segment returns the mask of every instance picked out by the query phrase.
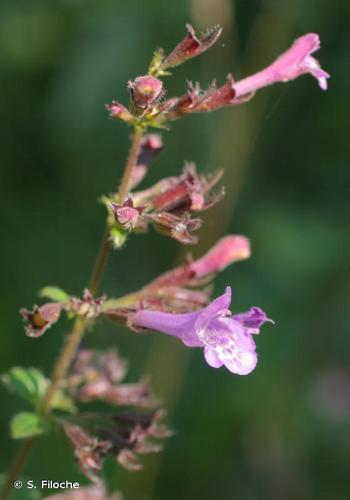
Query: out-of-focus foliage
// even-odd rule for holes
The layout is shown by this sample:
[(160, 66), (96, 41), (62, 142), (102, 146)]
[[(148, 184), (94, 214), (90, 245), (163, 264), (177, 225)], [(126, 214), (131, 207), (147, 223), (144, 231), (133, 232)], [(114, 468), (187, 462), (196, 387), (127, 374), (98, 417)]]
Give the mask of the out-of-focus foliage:
[[(121, 328), (102, 323), (84, 343), (102, 348), (115, 343), (123, 356), (131, 358), (131, 379), (146, 370), (152, 375), (154, 387), (170, 409), (169, 418), (178, 434), (167, 442), (164, 454), (145, 460), (144, 471), (131, 475), (107, 463), (108, 480), (131, 500), (211, 500), (348, 499), (348, 468), (350, 452), (349, 297), (350, 293), (349, 172), (348, 135), (350, 73), (349, 56), (348, 1), (208, 0), (175, 1), (69, 0), (45, 1), (3, 0), (0, 9), (0, 148), (2, 156), (0, 190), (1, 229), (1, 373), (13, 365), (36, 366), (48, 373), (68, 326), (54, 327), (41, 339), (25, 338), (18, 310), (35, 302), (34, 293), (49, 283), (79, 296), (87, 281), (106, 214), (97, 199), (116, 185), (127, 153), (129, 132), (123, 125), (108, 120), (103, 105), (115, 98), (128, 103), (127, 81), (145, 72), (153, 51), (158, 45), (170, 50), (184, 35), (184, 24), (189, 21), (199, 29), (222, 22), (225, 31), (221, 40), (209, 53), (174, 70), (174, 76), (167, 81), (168, 95), (184, 93), (186, 79), (202, 81), (204, 87), (214, 78), (223, 83), (228, 71), (239, 77), (265, 66), (298, 36), (309, 31), (319, 32), (323, 45), (317, 56), (331, 76), (329, 92), (322, 93), (310, 76), (262, 91), (247, 105), (204, 116), (191, 116), (173, 125), (171, 133), (164, 132), (165, 150), (150, 173), (150, 180), (179, 173), (184, 160), (196, 160), (199, 169), (210, 171), (224, 166), (227, 196), (223, 203), (208, 213), (194, 255), (199, 255), (226, 232), (244, 233), (252, 239), (253, 257), (226, 270), (217, 281), (217, 293), (228, 283), (233, 287), (233, 308), (237, 312), (259, 304), (276, 322), (276, 327), (266, 327), (258, 341), (260, 359), (256, 371), (247, 378), (208, 368), (199, 350), (191, 353), (174, 340), (156, 335), (138, 337)], [(134, 290), (180, 260), (178, 244), (153, 233), (130, 238), (123, 252), (115, 252), (109, 262), (102, 290), (117, 295)], [(69, 445), (58, 435), (41, 438), (25, 472), (31, 479), (84, 480), (74, 465)], [(10, 441), (8, 425), (12, 413), (23, 410), (20, 400), (1, 389), (1, 469), (5, 469), (17, 443)]]

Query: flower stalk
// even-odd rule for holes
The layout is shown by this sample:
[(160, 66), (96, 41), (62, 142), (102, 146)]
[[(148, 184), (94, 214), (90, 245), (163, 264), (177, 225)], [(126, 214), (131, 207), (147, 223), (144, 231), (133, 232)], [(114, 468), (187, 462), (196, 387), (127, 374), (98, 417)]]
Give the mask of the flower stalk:
[[(111, 248), (121, 248), (130, 232), (146, 232), (151, 225), (160, 233), (185, 245), (197, 243), (198, 236), (192, 234), (201, 227), (202, 221), (197, 215), (220, 201), (224, 195), (224, 188), (213, 194), (212, 189), (222, 178), (222, 170), (207, 178), (200, 173), (194, 163), (186, 163), (181, 175), (161, 179), (154, 185), (140, 191), (134, 191), (146, 175), (150, 163), (162, 149), (162, 140), (159, 134), (144, 134), (148, 128), (168, 128), (170, 122), (182, 118), (187, 114), (209, 112), (223, 107), (239, 105), (249, 101), (257, 90), (274, 83), (291, 81), (307, 72), (317, 79), (321, 88), (325, 91), (329, 76), (311, 54), (321, 47), (318, 35), (310, 33), (300, 38), (268, 67), (237, 82), (229, 75), (225, 84), (218, 88), (214, 80), (205, 92), (198, 83), (189, 83), (186, 95), (166, 99), (162, 77), (169, 75), (168, 68), (174, 68), (209, 49), (222, 33), (218, 26), (198, 38), (192, 26), (187, 25), (187, 35), (166, 57), (161, 49), (156, 52), (147, 73), (129, 81), (130, 99), (129, 108), (115, 100), (106, 106), (111, 119), (123, 121), (133, 127), (131, 145), (118, 190), (102, 198), (108, 211), (107, 223), (89, 283), (81, 297), (72, 296), (57, 287), (47, 286), (41, 292), (41, 296), (51, 300), (45, 304), (33, 306), (32, 310), (21, 309), (26, 335), (33, 338), (41, 337), (65, 312), (73, 322), (72, 328), (55, 363), (50, 381), (36, 368), (14, 367), (1, 379), (9, 389), (19, 394), (32, 404), (34, 411), (17, 413), (11, 422), (12, 438), (25, 439), (10, 468), (0, 499), (5, 500), (9, 495), (12, 485), (23, 469), (39, 434), (47, 431), (50, 421), (55, 421), (63, 430), (73, 446), (74, 454), (83, 474), (92, 481), (100, 483), (104, 458), (108, 455), (115, 457), (120, 465), (130, 470), (139, 470), (142, 466), (138, 459), (139, 454), (160, 451), (161, 445), (153, 441), (170, 435), (168, 429), (161, 424), (162, 408), (146, 413), (139, 409), (159, 405), (157, 398), (153, 398), (148, 380), (143, 378), (137, 383), (122, 383), (126, 365), (114, 349), (105, 353), (79, 348), (87, 327), (100, 316), (125, 325), (131, 330), (145, 333), (152, 330), (176, 337), (188, 347), (202, 348), (206, 363), (213, 368), (225, 367), (233, 374), (246, 375), (255, 369), (258, 360), (254, 338), (264, 323), (271, 321), (260, 307), (253, 307), (244, 313), (230, 314), (231, 289), (228, 285), (224, 294), (211, 301), (212, 282), (216, 275), (232, 263), (249, 258), (251, 253), (249, 239), (240, 235), (231, 235), (221, 239), (202, 257), (193, 261), (190, 255), (186, 263), (159, 276), (139, 290), (118, 298), (96, 297)], [(75, 403), (98, 400), (117, 407), (117, 411), (106, 413), (77, 411)], [(124, 405), (133, 407), (129, 412), (121, 412), (119, 407)]]
[[(72, 329), (62, 350), (55, 364), (52, 375), (50, 384), (41, 405), (40, 411), (43, 415), (47, 415), (50, 411), (50, 406), (52, 401), (66, 374), (68, 369), (84, 335), (86, 326), (88, 320), (78, 316), (74, 321)], [(5, 500), (9, 495), (14, 482), (25, 466), (37, 439), (36, 437), (29, 437), (23, 441), (22, 445), (19, 449), (9, 469), (3, 489), (0, 496), (0, 500)], [(117, 196), (121, 201), (125, 199), (133, 168), (135, 165), (140, 150), (143, 133), (142, 129), (136, 128), (132, 138), (131, 146)], [(94, 295), (97, 292), (103, 277), (103, 274), (111, 246), (109, 239), (109, 231), (107, 226), (103, 236), (93, 272), (90, 279), (89, 288)]]

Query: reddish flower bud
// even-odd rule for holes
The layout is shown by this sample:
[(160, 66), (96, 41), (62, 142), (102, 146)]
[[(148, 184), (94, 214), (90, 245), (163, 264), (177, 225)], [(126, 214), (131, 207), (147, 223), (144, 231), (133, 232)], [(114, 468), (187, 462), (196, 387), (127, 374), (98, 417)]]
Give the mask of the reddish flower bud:
[(27, 336), (32, 337), (39, 337), (44, 334), (47, 329), (51, 327), (54, 323), (58, 321), (62, 310), (62, 304), (57, 302), (52, 302), (39, 307), (35, 305), (32, 311), (25, 309), (21, 309), (20, 313), (26, 323), (25, 328), (25, 332)]
[(200, 38), (197, 37), (193, 27), (189, 23), (186, 25), (187, 35), (173, 50), (166, 58), (163, 64), (163, 68), (178, 66), (189, 59), (199, 55), (210, 48), (217, 40), (221, 33), (222, 29), (220, 26), (216, 26), (205, 34)]
[(190, 264), (190, 267), (193, 272), (198, 279), (211, 273), (221, 271), (233, 262), (249, 258), (251, 254), (249, 240), (243, 236), (229, 236), (222, 238), (205, 256)]
[(200, 286), (206, 277), (212, 278), (214, 273), (221, 271), (229, 265), (237, 261), (245, 259), (250, 257), (250, 245), (249, 241), (246, 237), (237, 235), (231, 235), (221, 239), (202, 257), (194, 261), (190, 260), (185, 264), (169, 271), (158, 277), (144, 288), (141, 293), (143, 300), (149, 293), (164, 289), (166, 287), (182, 287), (187, 286), (192, 287), (196, 287)]
[(127, 108), (118, 102), (113, 100), (111, 104), (106, 104), (105, 107), (109, 113), (110, 118), (115, 119), (115, 120), (120, 119), (126, 122), (128, 122), (132, 121), (133, 117), (132, 115)]
[(158, 100), (163, 96), (163, 83), (158, 79), (154, 77), (149, 75), (137, 77), (134, 81), (129, 81), (129, 86), (131, 93), (132, 99), (134, 103), (138, 108), (145, 109), (147, 108)]

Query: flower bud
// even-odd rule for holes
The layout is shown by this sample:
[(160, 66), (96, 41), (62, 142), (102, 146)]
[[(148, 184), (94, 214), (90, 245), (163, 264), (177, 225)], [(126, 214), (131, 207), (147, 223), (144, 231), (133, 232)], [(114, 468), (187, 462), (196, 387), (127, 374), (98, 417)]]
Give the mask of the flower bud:
[(191, 270), (194, 272), (196, 277), (200, 278), (214, 272), (217, 272), (222, 270), (235, 261), (246, 259), (250, 257), (250, 244), (248, 239), (243, 236), (232, 235), (221, 239), (208, 253), (201, 258), (197, 260), (190, 265)]
[(134, 81), (129, 81), (129, 86), (133, 102), (138, 108), (145, 109), (154, 103), (163, 96), (163, 83), (158, 79), (154, 77), (149, 75), (137, 77)]
[(126, 122), (130, 122), (133, 118), (132, 114), (131, 114), (127, 108), (118, 102), (113, 100), (111, 104), (106, 104), (105, 107), (109, 113), (110, 118), (114, 119), (115, 120), (120, 119)]

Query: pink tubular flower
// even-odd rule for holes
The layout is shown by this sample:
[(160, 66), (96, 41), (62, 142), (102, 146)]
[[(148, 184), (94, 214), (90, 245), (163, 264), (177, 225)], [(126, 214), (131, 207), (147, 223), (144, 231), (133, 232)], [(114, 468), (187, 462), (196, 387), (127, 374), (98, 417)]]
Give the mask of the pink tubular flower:
[(246, 237), (239, 235), (230, 235), (220, 239), (205, 255), (194, 261), (190, 261), (163, 274), (146, 286), (145, 290), (162, 288), (172, 286), (191, 286), (198, 287), (203, 278), (212, 277), (212, 275), (224, 269), (232, 263), (249, 258), (251, 254), (250, 243)]
[(236, 92), (236, 98), (252, 93), (259, 89), (277, 82), (287, 82), (295, 79), (303, 74), (309, 73), (317, 79), (321, 89), (327, 90), (327, 79), (331, 76), (321, 68), (319, 63), (311, 54), (320, 48), (320, 40), (318, 35), (313, 33), (309, 33), (295, 40), (291, 47), (274, 61), (271, 65), (259, 72), (234, 84), (234, 88)]
[(259, 333), (260, 326), (265, 322), (270, 321), (262, 310), (256, 307), (251, 308), (248, 312), (232, 316), (228, 309), (231, 301), (231, 288), (227, 287), (225, 293), (213, 301), (205, 308), (195, 312), (184, 314), (174, 314), (148, 310), (140, 310), (133, 315), (131, 322), (134, 327), (156, 330), (179, 338), (187, 347), (203, 347), (205, 359), (210, 366), (218, 368), (225, 364), (227, 369), (233, 373), (241, 375), (247, 375), (254, 369), (257, 363), (256, 347), (252, 335)]
[(236, 261), (246, 259), (250, 257), (251, 253), (249, 240), (245, 236), (231, 235), (221, 239), (210, 251), (201, 258), (190, 264), (191, 271), (195, 273), (197, 279), (222, 270), (230, 264)]

